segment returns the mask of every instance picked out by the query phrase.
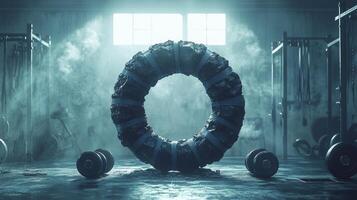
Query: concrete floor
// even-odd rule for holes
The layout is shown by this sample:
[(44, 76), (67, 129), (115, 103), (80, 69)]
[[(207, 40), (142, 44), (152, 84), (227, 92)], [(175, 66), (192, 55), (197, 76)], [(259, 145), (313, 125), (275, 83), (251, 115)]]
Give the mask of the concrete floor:
[(87, 200), (114, 199), (215, 199), (303, 199), (357, 199), (357, 176), (349, 181), (342, 182), (334, 180), (326, 171), (322, 161), (308, 161), (300, 159), (291, 159), (286, 162), (282, 163), (276, 176), (268, 180), (260, 180), (249, 175), (243, 164), (243, 158), (226, 157), (222, 161), (212, 165), (193, 174), (188, 175), (172, 172), (165, 174), (160, 173), (153, 169), (149, 165), (145, 165), (135, 159), (117, 160), (114, 168), (107, 176), (97, 180), (88, 180), (80, 176), (75, 167), (75, 162), (35, 163), (26, 166), (19, 164), (9, 164), (1, 166), (0, 181), (0, 200), (53, 199), (83, 199)]

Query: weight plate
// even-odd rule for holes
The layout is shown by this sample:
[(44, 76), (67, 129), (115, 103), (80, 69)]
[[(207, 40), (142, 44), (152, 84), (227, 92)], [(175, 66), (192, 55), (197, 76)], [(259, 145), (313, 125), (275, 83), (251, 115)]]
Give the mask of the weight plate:
[(350, 144), (342, 143), (338, 143), (334, 145), (328, 150), (328, 151), (326, 155), (326, 164), (328, 169), (331, 174), (337, 178), (342, 179), (347, 179), (351, 177), (357, 173), (357, 149), (354, 145)]
[(269, 178), (273, 176), (278, 170), (279, 166), (279, 162), (276, 156), (272, 153), (267, 151), (264, 151), (259, 153), (255, 156), (253, 161), (254, 173), (255, 176), (261, 178)]
[(89, 151), (82, 153), (82, 154), (79, 159), (78, 159), (76, 164), (78, 172), (82, 175), (88, 178), (98, 178), (103, 170), (103, 161), (100, 156), (100, 155), (94, 152)]
[(0, 140), (0, 164), (4, 162), (5, 162), (6, 158), (7, 158), (8, 150), (6, 143), (1, 139)]
[(106, 156), (102, 153), (97, 151), (95, 151), (101, 158), (102, 159), (103, 169), (100, 173), (102, 176), (105, 172), (106, 173), (107, 168), (108, 168)]
[(107, 173), (113, 168), (115, 160), (114, 162), (114, 160), (113, 156), (111, 152), (103, 149), (97, 149), (96, 152), (101, 152), (106, 157), (107, 163), (107, 167), (105, 171), (105, 173)]
[(330, 141), (330, 147), (339, 142), (340, 142), (340, 135), (339, 134), (335, 134), (335, 136), (334, 134)]
[(252, 173), (254, 173), (253, 162), (254, 158), (257, 154), (261, 152), (266, 151), (265, 149), (261, 148), (257, 149), (256, 149), (250, 152), (246, 155), (245, 161), (245, 165), (248, 171)]
[(339, 117), (333, 116), (330, 123), (327, 117), (321, 117), (317, 118), (311, 123), (310, 130), (311, 135), (315, 142), (318, 142), (319, 138), (326, 133), (334, 133), (338, 132), (340, 128), (339, 127), (340, 123), (339, 122)]

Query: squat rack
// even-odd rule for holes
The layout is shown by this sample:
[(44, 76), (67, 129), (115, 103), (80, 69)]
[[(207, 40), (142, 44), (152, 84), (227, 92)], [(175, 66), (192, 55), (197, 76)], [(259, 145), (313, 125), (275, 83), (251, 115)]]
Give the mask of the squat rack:
[[(3, 50), (3, 57), (2, 70), (3, 74), (2, 78), (1, 99), (1, 110), (2, 114), (7, 115), (7, 103), (8, 99), (7, 94), (7, 69), (12, 66), (7, 66), (8, 62), (7, 60), (8, 44), (11, 42), (20, 43), (24, 44), (24, 52), (26, 56), (25, 61), (25, 70), (26, 74), (25, 77), (26, 103), (26, 128), (27, 134), (25, 134), (25, 152), (27, 161), (32, 161), (32, 153), (33, 149), (32, 145), (33, 127), (33, 108), (32, 110), (33, 102), (33, 77), (34, 47), (36, 42), (39, 46), (43, 47), (47, 50), (46, 55), (47, 55), (46, 66), (46, 81), (46, 101), (48, 101), (47, 107), (48, 115), (49, 117), (49, 82), (50, 56), (51, 40), (50, 36), (46, 36), (46, 38), (42, 39), (40, 34), (35, 34), (34, 31), (33, 24), (27, 24), (26, 33), (0, 33), (0, 45), (2, 42)], [(49, 118), (48, 121), (49, 124)]]
[[(340, 1), (338, 8), (338, 16), (335, 17), (335, 21), (338, 21), (339, 29), (339, 37), (327, 45), (327, 54), (331, 57), (330, 48), (339, 43), (339, 60), (338, 64), (339, 68), (339, 84), (338, 88), (339, 92), (339, 102), (338, 100), (340, 115), (340, 132), (331, 139), (331, 146), (328, 151), (325, 159), (328, 171), (337, 178), (343, 179), (347, 179), (355, 175), (357, 171), (356, 165), (357, 161), (356, 159), (357, 149), (355, 145), (354, 130), (348, 131), (349, 124), (353, 124), (353, 115), (350, 116), (351, 112), (347, 109), (352, 106), (348, 104), (351, 99), (348, 94), (348, 90), (352, 88), (352, 103), (356, 103), (354, 94), (355, 90), (354, 86), (356, 75), (354, 75), (356, 66), (354, 66), (353, 59), (353, 53), (356, 55), (353, 48), (355, 44), (350, 40), (357, 36), (352, 34), (350, 28), (357, 27), (352, 25), (354, 20), (356, 20), (357, 9), (357, 5), (356, 5), (346, 11), (347, 1)], [(352, 85), (348, 85), (350, 81)], [(350, 129), (353, 129), (352, 125)], [(335, 136), (337, 136), (335, 140)]]
[[(279, 112), (282, 122), (282, 135), (283, 155), (283, 159), (287, 159), (288, 155), (287, 146), (288, 148), (288, 104), (292, 102), (288, 100), (288, 59), (287, 61), (288, 49), (290, 47), (297, 47), (301, 48), (300, 44), (308, 43), (311, 41), (322, 41), (327, 43), (331, 40), (331, 36), (323, 37), (289, 37), (286, 31), (283, 34), (282, 40), (271, 43), (271, 78), (272, 100), (272, 109), (271, 114), (272, 120), (273, 142), (273, 152), (276, 152), (276, 144), (277, 120), (278, 120), (277, 113), (278, 112), (277, 105), (281, 105), (281, 112)], [(275, 57), (278, 53), (282, 56), (280, 61), (281, 65), (280, 73), (280, 77), (277, 78), (280, 83), (281, 90), (280, 91), (280, 100), (277, 101), (275, 91), (275, 80), (276, 82), (275, 71), (276, 66), (275, 63)]]
[[(348, 67), (353, 65), (351, 64), (352, 58), (350, 52), (350, 45), (348, 41), (353, 35), (347, 30), (349, 23), (353, 17), (356, 17), (357, 13), (357, 5), (354, 6), (346, 10), (346, 1), (340, 1), (338, 7), (339, 15), (335, 17), (335, 21), (338, 21), (339, 27), (339, 36), (334, 40), (328, 43), (326, 49), (327, 58), (330, 59), (332, 58), (331, 48), (338, 45), (339, 53), (339, 60), (338, 64), (339, 68), (339, 99), (340, 100), (335, 103), (339, 104), (340, 110), (340, 140), (344, 143), (352, 143), (348, 138), (348, 126), (349, 122), (348, 117), (348, 78), (349, 80), (348, 71)], [(329, 61), (327, 66), (328, 76), (328, 108), (330, 112), (328, 113), (329, 121), (329, 125), (331, 122), (332, 114), (332, 90), (333, 92), (332, 83), (332, 65)]]

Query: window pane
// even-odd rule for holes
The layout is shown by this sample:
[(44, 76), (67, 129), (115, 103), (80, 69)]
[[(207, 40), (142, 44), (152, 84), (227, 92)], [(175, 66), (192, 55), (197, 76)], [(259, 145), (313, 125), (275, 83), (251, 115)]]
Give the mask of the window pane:
[(151, 25), (151, 15), (149, 14), (134, 14), (133, 17), (133, 28), (136, 29), (150, 29)]
[(172, 40), (177, 41), (182, 39), (183, 29), (182, 24), (183, 19), (181, 14), (143, 14), (113, 14), (113, 43), (116, 45), (126, 45), (130, 44), (143, 45), (151, 44), (161, 42), (168, 40)]
[(206, 29), (206, 14), (188, 14), (187, 18), (188, 24), (188, 29), (202, 29), (200, 30)]
[(212, 45), (225, 45), (225, 30), (207, 30), (207, 44)]
[(187, 26), (188, 40), (192, 41), (206, 44), (211, 45), (224, 45), (226, 41), (226, 37), (225, 33), (226, 29), (226, 19), (225, 14), (218, 13), (220, 14), (188, 14), (187, 22)]
[(123, 45), (132, 44), (132, 15), (130, 14), (114, 14), (113, 17), (113, 43), (116, 45)]
[(207, 28), (208, 30), (213, 29), (225, 29), (225, 14), (207, 14)]
[(151, 39), (151, 35), (150, 30), (134, 30), (133, 35), (133, 44), (138, 45), (145, 45), (150, 44)]
[(182, 16), (179, 14), (155, 14), (153, 15), (152, 16), (152, 43), (165, 42), (163, 41), (172, 40), (177, 41), (181, 39), (182, 39)]
[(206, 44), (206, 14), (188, 14), (187, 19), (187, 36), (188, 40), (193, 42)]
[(206, 44), (206, 30), (189, 30), (188, 33), (188, 40), (193, 42), (198, 43)]

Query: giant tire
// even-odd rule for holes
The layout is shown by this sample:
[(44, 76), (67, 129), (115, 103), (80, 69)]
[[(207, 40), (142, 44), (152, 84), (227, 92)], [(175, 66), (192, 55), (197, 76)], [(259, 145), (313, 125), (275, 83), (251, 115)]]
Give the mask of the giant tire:
[[(239, 76), (233, 72), (226, 59), (207, 49), (205, 45), (182, 41), (177, 42), (167, 41), (167, 42), (154, 45), (144, 52), (138, 52), (125, 66), (114, 87), (114, 94), (112, 95), (111, 116), (117, 130), (118, 136), (122, 144), (127, 147), (142, 161), (151, 165), (161, 171), (168, 171), (172, 170), (184, 172), (189, 172), (221, 159), (227, 149), (231, 147), (238, 138), (245, 113), (241, 82)], [(193, 138), (187, 140), (171, 141), (154, 133), (147, 123), (144, 107), (144, 98), (152, 87), (162, 78), (176, 73), (180, 73), (198, 78), (203, 84), (212, 103), (212, 112), (206, 124), (199, 133), (195, 134)]]

